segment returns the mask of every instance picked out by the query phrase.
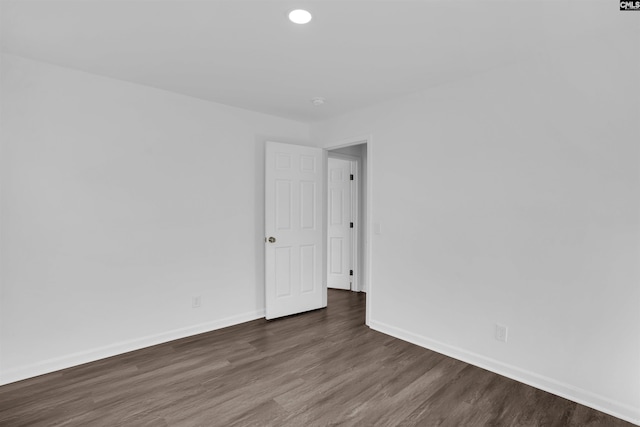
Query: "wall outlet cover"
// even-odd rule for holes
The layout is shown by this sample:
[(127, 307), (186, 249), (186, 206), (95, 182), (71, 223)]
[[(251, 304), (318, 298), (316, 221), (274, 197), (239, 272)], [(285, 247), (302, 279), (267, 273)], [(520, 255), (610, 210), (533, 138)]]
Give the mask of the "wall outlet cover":
[(194, 296), (192, 300), (192, 308), (197, 308), (201, 307), (201, 305), (202, 301), (200, 296)]
[(495, 336), (496, 340), (507, 343), (508, 334), (508, 330), (507, 326), (496, 324), (495, 329)]

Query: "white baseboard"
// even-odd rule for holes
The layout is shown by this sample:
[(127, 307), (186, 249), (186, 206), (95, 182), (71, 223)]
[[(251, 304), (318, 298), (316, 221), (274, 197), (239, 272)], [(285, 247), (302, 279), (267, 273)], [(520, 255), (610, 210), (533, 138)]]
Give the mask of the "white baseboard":
[(578, 403), (640, 426), (640, 408), (625, 404), (594, 393), (511, 365), (453, 346), (371, 319), (368, 326), (372, 329), (470, 364), (487, 370)]
[(3, 385), (87, 363), (144, 348), (191, 336), (262, 318), (266, 315), (263, 309), (229, 317), (215, 321), (195, 325), (157, 334), (117, 343), (102, 347), (79, 352), (19, 367), (0, 373), (0, 385)]

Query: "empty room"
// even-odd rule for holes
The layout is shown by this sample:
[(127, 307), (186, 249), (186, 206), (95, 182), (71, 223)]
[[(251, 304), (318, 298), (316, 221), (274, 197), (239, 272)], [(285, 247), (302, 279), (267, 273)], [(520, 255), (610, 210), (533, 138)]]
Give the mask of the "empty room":
[(412, 1), (324, 0), (0, 0), (0, 426), (607, 426), (640, 425), (640, 2), (620, 0), (416, 0)]

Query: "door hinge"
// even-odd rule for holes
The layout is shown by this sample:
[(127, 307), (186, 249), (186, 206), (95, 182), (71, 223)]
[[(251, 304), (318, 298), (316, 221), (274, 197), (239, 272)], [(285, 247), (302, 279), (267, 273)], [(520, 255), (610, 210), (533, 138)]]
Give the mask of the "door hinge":
[(352, 222), (350, 222), (350, 228), (354, 228), (354, 223)]
[(352, 173), (350, 176), (350, 180), (354, 181), (352, 180), (354, 180), (354, 176)]
[(353, 276), (353, 270), (350, 270), (350, 276)]

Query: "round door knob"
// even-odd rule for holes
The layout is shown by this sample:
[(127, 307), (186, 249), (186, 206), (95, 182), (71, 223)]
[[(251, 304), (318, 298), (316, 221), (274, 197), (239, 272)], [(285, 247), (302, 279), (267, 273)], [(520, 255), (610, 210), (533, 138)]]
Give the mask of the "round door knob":
[(269, 243), (275, 243), (276, 241), (277, 240), (273, 237), (269, 237), (268, 239)]

